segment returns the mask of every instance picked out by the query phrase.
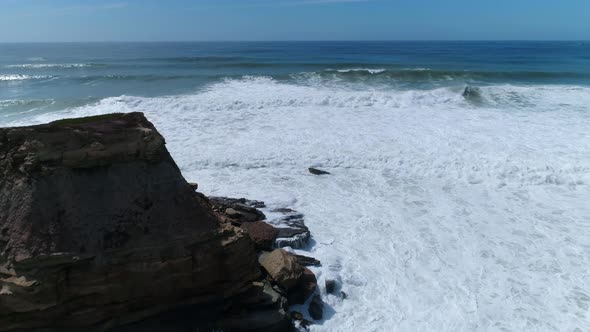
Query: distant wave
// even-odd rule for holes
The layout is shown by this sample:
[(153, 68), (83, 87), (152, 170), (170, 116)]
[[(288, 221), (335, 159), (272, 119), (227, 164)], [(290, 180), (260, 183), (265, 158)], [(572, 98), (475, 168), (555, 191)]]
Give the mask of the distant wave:
[(0, 75), (0, 81), (15, 81), (32, 80), (45, 79), (52, 78), (52, 76), (36, 75), (27, 75), (16, 74), (12, 75)]
[(28, 61), (39, 62), (46, 61), (46, 59), (42, 57), (30, 57), (32, 58), (27, 58)]
[(325, 71), (329, 72), (333, 72), (335, 71), (341, 73), (346, 73), (355, 72), (360, 73), (377, 74), (382, 73), (388, 71), (385, 69), (381, 68), (377, 69), (365, 68), (352, 68), (348, 69), (335, 69), (337, 70), (332, 69), (328, 69)]
[(34, 63), (29, 63), (27, 64), (21, 64), (7, 65), (3, 68), (13, 68), (30, 69), (34, 69), (57, 68), (75, 68), (94, 67), (98, 67), (102, 65), (96, 64), (77, 63), (69, 64), (56, 64)]
[(417, 67), (419, 68), (390, 69), (356, 68), (334, 69), (327, 69), (319, 71), (294, 74), (294, 77), (303, 75), (309, 77), (309, 75), (315, 75), (320, 78), (330, 78), (337, 77), (353, 79), (358, 78), (380, 78), (397, 80), (416, 81), (445, 80), (522, 80), (545, 79), (590, 79), (590, 73), (570, 72), (510, 71), (468, 71), (464, 70), (460, 71), (439, 70)]

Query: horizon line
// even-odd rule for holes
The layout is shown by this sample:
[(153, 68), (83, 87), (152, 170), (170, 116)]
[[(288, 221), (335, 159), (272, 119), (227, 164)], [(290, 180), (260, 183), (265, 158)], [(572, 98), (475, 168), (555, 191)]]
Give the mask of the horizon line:
[(367, 39), (361, 40), (349, 39), (351, 40), (343, 39), (310, 40), (298, 39), (290, 40), (285, 40), (151, 40), (125, 40), (83, 41), (79, 40), (73, 41), (0, 41), (0, 44), (37, 44), (60, 43), (246, 43), (281, 42), (590, 42), (590, 39)]

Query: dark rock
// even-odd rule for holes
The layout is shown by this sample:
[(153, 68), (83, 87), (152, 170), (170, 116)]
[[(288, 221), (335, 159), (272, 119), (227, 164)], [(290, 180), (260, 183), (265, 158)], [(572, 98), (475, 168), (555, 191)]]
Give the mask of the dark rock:
[(241, 228), (247, 231), (250, 237), (256, 245), (257, 249), (262, 250), (272, 250), (275, 241), (279, 233), (279, 231), (275, 228), (269, 224), (259, 221), (254, 222), (249, 222), (241, 224)]
[(232, 208), (228, 208), (226, 209), (225, 209), (224, 213), (231, 218), (236, 218), (236, 219), (241, 217), (241, 213)]
[(280, 231), (278, 237), (276, 241), (276, 245), (278, 248), (289, 247), (296, 249), (300, 249), (306, 247), (311, 237), (311, 234), (307, 226), (305, 226), (302, 214), (297, 214), (288, 216), (287, 216), (279, 221), (279, 223), (290, 227), (284, 227), (276, 228)]
[(273, 209), (271, 212), (287, 214), (296, 212), (296, 211), (289, 208), (279, 208), (277, 209)]
[(194, 191), (198, 190), (198, 183), (192, 182), (190, 182), (188, 183), (192, 190), (193, 189)]
[(329, 173), (329, 172), (314, 168), (308, 168), (309, 172), (314, 175), (328, 175), (332, 173)]
[(289, 291), (287, 295), (288, 301), (290, 305), (298, 304), (302, 304), (314, 293), (317, 288), (317, 280), (313, 272), (306, 268), (304, 268), (303, 273), (297, 281), (297, 284)]
[(294, 311), (290, 313), (292, 314), (291, 315), (292, 319), (297, 320), (304, 320), (304, 316), (300, 312)]
[(233, 311), (226, 313), (221, 326), (224, 330), (231, 331), (237, 330), (242, 331), (246, 330), (251, 331), (273, 331), (280, 332), (293, 330), (291, 317), (287, 312), (288, 305), (286, 299), (271, 286), (267, 281), (253, 283), (255, 284), (254, 290), (242, 295), (242, 301), (247, 303)]
[(214, 210), (222, 214), (222, 217), (232, 219), (231, 221), (239, 224), (245, 222), (252, 222), (264, 220), (266, 217), (263, 212), (257, 209), (265, 207), (264, 202), (249, 200), (242, 198), (237, 199), (224, 197), (209, 197), (209, 201)]
[(308, 309), (308, 311), (311, 317), (315, 320), (321, 320), (323, 317), (323, 303), (319, 294), (315, 294), (317, 295), (314, 295)]
[(483, 101), (480, 88), (468, 86), (464, 89), (462, 95), (467, 101), (478, 104), (483, 102), (481, 101)]
[(251, 200), (244, 198), (238, 198), (218, 197), (208, 197), (213, 205), (217, 205), (227, 207), (231, 207), (236, 204), (240, 204), (255, 208), (264, 208), (266, 207), (265, 203), (261, 201)]
[[(220, 221), (205, 198), (193, 190), (183, 177), (165, 147), (164, 139), (142, 113), (128, 113), (59, 121), (39, 126), (0, 129), (0, 206), (0, 331), (48, 329), (90, 331), (92, 326), (113, 327), (163, 315), (189, 313), (174, 321), (187, 321), (192, 326), (225, 327), (243, 323), (287, 330), (288, 314), (262, 297), (244, 296), (260, 289), (253, 284), (262, 279), (253, 244), (245, 232)], [(240, 317), (232, 324), (235, 313), (243, 313)]]
[(335, 280), (330, 279), (326, 279), (325, 282), (325, 288), (327, 293), (329, 294), (333, 294), (336, 289), (337, 284)]
[(278, 248), (289, 247), (296, 249), (300, 249), (306, 247), (311, 237), (311, 234), (306, 226), (305, 228), (277, 228), (279, 232), (278, 236), (275, 242)]
[(340, 294), (341, 298), (343, 299), (347, 299), (347, 294), (345, 292), (341, 291)]
[(314, 266), (318, 267), (321, 266), (321, 262), (315, 258), (302, 255), (298, 255), (296, 254), (294, 255), (297, 260), (298, 263), (303, 266)]

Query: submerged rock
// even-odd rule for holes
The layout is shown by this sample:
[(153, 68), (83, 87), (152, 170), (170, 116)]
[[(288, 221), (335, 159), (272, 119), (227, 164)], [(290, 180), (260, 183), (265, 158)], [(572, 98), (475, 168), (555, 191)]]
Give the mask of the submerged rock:
[(482, 100), (481, 91), (478, 87), (466, 86), (464, 90), (462, 94), (462, 95), (466, 100), (477, 104), (482, 103)]
[(308, 170), (311, 174), (316, 175), (328, 175), (332, 173), (315, 168), (310, 167)]
[(202, 329), (246, 327), (283, 331), (291, 328), (281, 295), (256, 282), (262, 280), (254, 246), (246, 232), (220, 221), (205, 197), (195, 192), (183, 177), (165, 147), (164, 139), (142, 113), (128, 113), (59, 121), (39, 126), (0, 129), (0, 331), (25, 330), (85, 330), (112, 328), (149, 318), (161, 325), (168, 321), (155, 318), (161, 315), (177, 315), (182, 318), (170, 320), (171, 327), (182, 321), (189, 327)]
[(337, 285), (337, 282), (334, 280), (330, 279), (326, 279), (325, 282), (325, 288), (327, 293), (330, 294), (334, 293), (336, 289)]

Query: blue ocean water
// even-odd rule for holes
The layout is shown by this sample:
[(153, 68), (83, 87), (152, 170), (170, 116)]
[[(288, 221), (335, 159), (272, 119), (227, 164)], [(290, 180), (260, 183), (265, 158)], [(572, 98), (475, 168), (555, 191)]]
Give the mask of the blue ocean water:
[(306, 84), (306, 78), (313, 74), (315, 79), (329, 83), (403, 89), (430, 89), (443, 86), (454, 86), (502, 84), (555, 84), (590, 85), (590, 42), (256, 42), (188, 43), (73, 43), (51, 44), (0, 44), (0, 113), (38, 110), (51, 111), (92, 103), (106, 97), (128, 95), (149, 97), (191, 93), (208, 85), (229, 78), (238, 78), (246, 76), (266, 76), (276, 80)]
[[(323, 265), (314, 268), (325, 305), (326, 319), (311, 327), (311, 331), (585, 331), (590, 325), (590, 245), (590, 42), (279, 42), (275, 43), (170, 43), (0, 44), (0, 126), (36, 124), (67, 117), (87, 116), (115, 112), (143, 111), (165, 137), (168, 148), (187, 180), (198, 182), (203, 193), (263, 200), (270, 209), (288, 207), (303, 213), (314, 243), (302, 254), (315, 256)], [(348, 299), (325, 293), (324, 279), (335, 279)], [(309, 166), (328, 170), (332, 175), (317, 178), (306, 171)]]

